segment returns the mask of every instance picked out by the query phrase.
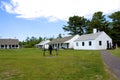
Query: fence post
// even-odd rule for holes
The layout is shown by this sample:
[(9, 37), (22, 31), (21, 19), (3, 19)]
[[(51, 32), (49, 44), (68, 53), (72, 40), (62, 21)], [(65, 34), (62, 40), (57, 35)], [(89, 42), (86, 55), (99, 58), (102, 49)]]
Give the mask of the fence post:
[(58, 48), (57, 47), (55, 48), (56, 54), (58, 57)]
[(45, 56), (45, 53), (46, 49), (44, 47), (43, 49), (43, 56)]

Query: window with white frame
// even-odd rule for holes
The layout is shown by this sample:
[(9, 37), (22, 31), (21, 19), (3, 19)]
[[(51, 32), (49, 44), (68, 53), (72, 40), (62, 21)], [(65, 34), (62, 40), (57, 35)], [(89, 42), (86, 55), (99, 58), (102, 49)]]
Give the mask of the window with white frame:
[(82, 46), (85, 46), (85, 44), (86, 43), (82, 42)]
[(78, 43), (79, 42), (76, 42), (76, 46), (79, 46)]
[(99, 41), (99, 46), (102, 46), (102, 41)]
[(91, 40), (90, 42), (89, 40), (89, 46), (93, 45), (92, 44)]

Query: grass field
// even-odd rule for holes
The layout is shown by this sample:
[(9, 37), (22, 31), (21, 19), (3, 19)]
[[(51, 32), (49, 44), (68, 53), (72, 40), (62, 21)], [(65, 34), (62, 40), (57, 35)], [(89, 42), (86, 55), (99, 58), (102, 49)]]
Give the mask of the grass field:
[(120, 57), (120, 48), (118, 48), (114, 50), (109, 50), (112, 54), (118, 57)]
[(46, 52), (46, 56), (44, 56), (43, 57), (42, 52), (40, 49), (36, 49), (32, 48), (34, 49), (22, 49), (4, 50), (0, 50), (0, 80), (115, 80), (115, 79), (107, 70), (106, 72), (106, 68), (104, 65), (102, 59), (101, 61), (101, 56), (99, 52), (100, 51), (89, 51), (71, 50), (59, 50), (59, 54), (60, 55), (56, 56), (54, 51), (52, 56), (50, 56), (48, 51)]

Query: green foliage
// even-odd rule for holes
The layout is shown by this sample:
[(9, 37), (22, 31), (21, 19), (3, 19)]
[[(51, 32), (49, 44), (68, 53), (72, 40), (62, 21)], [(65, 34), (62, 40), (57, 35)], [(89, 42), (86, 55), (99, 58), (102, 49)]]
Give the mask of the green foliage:
[(27, 37), (26, 40), (19, 43), (21, 47), (27, 48), (31, 48), (35, 47), (36, 44), (42, 41), (42, 38), (40, 36), (37, 40), (37, 38), (33, 36), (31, 38)]
[(42, 54), (42, 50), (38, 49), (32, 49), (28, 48), (26, 49), (22, 48), (24, 49), (18, 49), (4, 50), (0, 50), (0, 80), (115, 80), (112, 76), (112, 75), (107, 72), (106, 71), (106, 67), (105, 69), (102, 59), (101, 61), (101, 56), (99, 52), (100, 51), (90, 51), (64, 50), (60, 50), (58, 55), (57, 57), (54, 50), (52, 56), (50, 56), (48, 51), (46, 51), (46, 56), (43, 56)]
[(114, 40), (114, 42), (118, 44), (119, 47), (120, 45), (120, 11), (116, 11), (118, 12), (113, 13), (109, 16), (112, 20), (111, 25), (112, 23), (112, 27), (111, 36)]
[(74, 17), (70, 17), (68, 23), (67, 21), (68, 25), (65, 25), (63, 28), (64, 30), (70, 32), (68, 33), (72, 35), (76, 35), (76, 34), (80, 35), (84, 34), (84, 28), (86, 27), (87, 19), (83, 18), (85, 17), (73, 16)]
[(103, 16), (103, 12), (98, 11), (100, 12), (95, 12), (93, 15), (92, 20), (90, 21), (88, 25), (89, 25), (87, 32), (88, 33), (92, 31), (93, 29), (94, 28), (95, 28), (100, 31), (105, 31), (107, 34), (109, 31), (109, 23), (106, 19), (104, 14)]
[(62, 34), (59, 34), (57, 38), (62, 38)]
[(118, 57), (120, 57), (120, 48), (116, 48), (118, 49), (110, 50), (108, 51), (110, 52), (114, 55)]

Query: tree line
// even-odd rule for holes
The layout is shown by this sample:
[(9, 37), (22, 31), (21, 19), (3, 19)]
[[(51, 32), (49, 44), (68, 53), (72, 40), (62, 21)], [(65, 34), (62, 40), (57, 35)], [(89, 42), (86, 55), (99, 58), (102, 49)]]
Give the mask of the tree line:
[(33, 36), (32, 37), (28, 37), (24, 40), (26, 41), (20, 41), (19, 43), (20, 47), (25, 48), (32, 48), (36, 46), (34, 45), (42, 41), (43, 40), (42, 37), (37, 38)]
[(67, 23), (67, 25), (64, 25), (63, 30), (68, 32), (68, 34), (73, 35), (77, 35), (75, 34), (81, 35), (91, 33), (93, 32), (93, 28), (95, 28), (99, 31), (103, 31), (107, 33), (113, 40), (113, 43), (118, 45), (119, 47), (120, 45), (120, 11), (115, 12), (109, 15), (104, 15), (103, 12), (99, 11), (97, 12), (96, 12), (93, 14), (91, 19), (88, 19), (83, 16), (79, 16), (75, 15), (71, 17), (69, 17), (69, 19)]
[[(44, 38), (41, 37), (37, 38), (33, 36), (32, 37), (28, 37), (24, 40), (26, 41), (20, 41), (19, 44), (21, 48), (33, 48), (37, 46), (34, 46), (44, 40), (50, 40), (50, 41), (54, 39), (53, 37), (48, 38), (44, 37)], [(57, 38), (62, 38), (62, 35), (60, 33)]]

